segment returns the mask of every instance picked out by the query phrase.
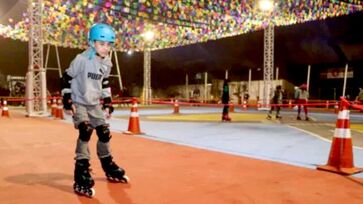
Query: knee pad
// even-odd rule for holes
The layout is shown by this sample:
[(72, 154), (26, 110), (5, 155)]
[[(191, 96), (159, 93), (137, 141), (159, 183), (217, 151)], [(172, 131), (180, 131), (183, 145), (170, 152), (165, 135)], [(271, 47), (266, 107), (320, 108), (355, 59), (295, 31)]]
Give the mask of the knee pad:
[(93, 127), (87, 122), (83, 122), (81, 123), (80, 123), (78, 127), (79, 131), (79, 139), (85, 142), (88, 142), (90, 139), (93, 131)]
[(99, 137), (99, 141), (103, 142), (104, 143), (109, 142), (109, 141), (111, 138), (110, 131), (108, 125), (99, 125), (101, 126), (97, 126), (96, 129), (97, 136)]

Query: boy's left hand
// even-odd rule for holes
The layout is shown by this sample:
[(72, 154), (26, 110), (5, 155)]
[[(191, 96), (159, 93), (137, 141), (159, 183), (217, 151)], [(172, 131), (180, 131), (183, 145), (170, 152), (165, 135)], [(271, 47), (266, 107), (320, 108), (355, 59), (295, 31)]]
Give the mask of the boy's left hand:
[(106, 119), (110, 119), (112, 114), (114, 110), (113, 106), (111, 105), (104, 105), (103, 108), (105, 115)]

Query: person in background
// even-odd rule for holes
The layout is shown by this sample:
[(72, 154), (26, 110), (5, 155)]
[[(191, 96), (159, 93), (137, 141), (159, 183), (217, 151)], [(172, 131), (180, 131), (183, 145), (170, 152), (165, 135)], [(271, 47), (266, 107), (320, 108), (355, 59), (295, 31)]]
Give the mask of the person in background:
[(250, 96), (249, 95), (247, 91), (243, 96), (244, 100), (246, 103), (246, 104), (250, 103), (248, 101)]
[(229, 90), (228, 81), (226, 78), (223, 83), (222, 97), (222, 102), (224, 105), (222, 113), (222, 121), (231, 121), (231, 118), (229, 116), (229, 100), (230, 102), (229, 94)]
[(359, 102), (361, 104), (363, 104), (363, 88), (360, 87), (359, 89), (359, 93), (356, 98), (355, 100)]
[(273, 96), (271, 100), (271, 108), (268, 114), (267, 119), (271, 119), (272, 112), (276, 109), (276, 119), (280, 119), (282, 118), (279, 113), (280, 113), (282, 102), (283, 104), (283, 94), (282, 90), (281, 85), (277, 85)]
[(299, 88), (300, 91), (295, 92), (295, 97), (297, 98), (297, 102), (298, 110), (297, 120), (301, 120), (301, 118), (300, 116), (302, 105), (304, 110), (305, 116), (305, 120), (307, 121), (309, 120), (308, 113), (307, 104), (309, 96), (309, 94), (307, 90), (307, 86), (306, 84), (302, 84)]
[(297, 103), (298, 98), (301, 91), (299, 87), (297, 86), (295, 86), (294, 89), (294, 95), (295, 103)]

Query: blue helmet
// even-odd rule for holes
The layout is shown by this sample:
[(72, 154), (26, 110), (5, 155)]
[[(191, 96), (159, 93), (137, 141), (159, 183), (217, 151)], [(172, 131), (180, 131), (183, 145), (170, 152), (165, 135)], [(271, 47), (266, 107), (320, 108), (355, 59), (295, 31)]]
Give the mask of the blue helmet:
[(115, 41), (115, 32), (113, 28), (109, 25), (101, 23), (97, 23), (92, 26), (88, 34), (88, 40), (90, 45), (92, 46), (94, 44), (91, 42), (96, 41), (101, 41), (114, 43)]

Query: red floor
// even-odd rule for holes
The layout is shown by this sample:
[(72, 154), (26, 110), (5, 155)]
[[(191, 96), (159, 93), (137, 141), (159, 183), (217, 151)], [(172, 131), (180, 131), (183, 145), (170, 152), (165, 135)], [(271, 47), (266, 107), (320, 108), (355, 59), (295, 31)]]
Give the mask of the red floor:
[(115, 161), (126, 169), (127, 173), (131, 180), (129, 184), (109, 183), (105, 178), (100, 165), (96, 157), (95, 144), (97, 137), (94, 133), (90, 146), (92, 155), (91, 165), (94, 173), (96, 196), (91, 199), (74, 194), (72, 186), (73, 182), (74, 154), (75, 143), (78, 133), (71, 124), (67, 124), (59, 121), (39, 118), (26, 118), (22, 115), (12, 112), (12, 118), (0, 118), (0, 203), (98, 203), (112, 204), (117, 203), (157, 204), (162, 203), (248, 203), (344, 203), (363, 203), (363, 179), (342, 176), (326, 172), (303, 168), (271, 162), (230, 155), (164, 143), (119, 133), (113, 133), (111, 144)]

